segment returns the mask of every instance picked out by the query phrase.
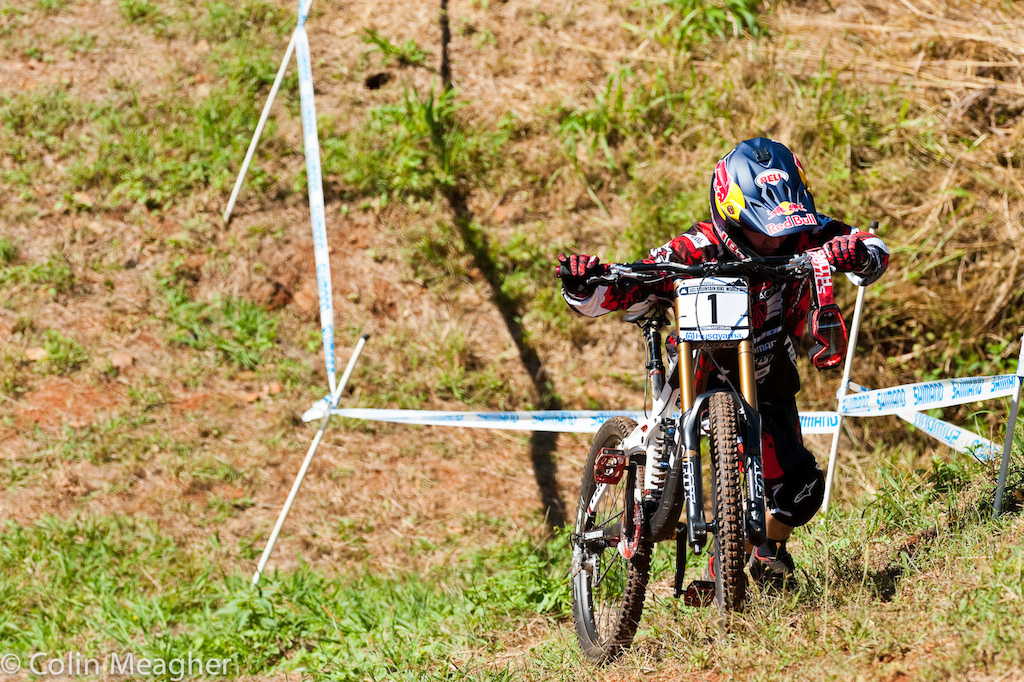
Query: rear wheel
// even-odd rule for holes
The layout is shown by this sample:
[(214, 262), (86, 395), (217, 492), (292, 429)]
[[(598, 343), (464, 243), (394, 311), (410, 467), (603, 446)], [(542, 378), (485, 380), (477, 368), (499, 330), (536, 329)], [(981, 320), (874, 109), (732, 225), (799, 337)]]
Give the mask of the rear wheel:
[(583, 653), (591, 661), (602, 663), (612, 660), (631, 645), (641, 616), (650, 569), (652, 543), (640, 541), (635, 543), (635, 551), (628, 560), (619, 549), (620, 540), (635, 540), (634, 493), (637, 477), (637, 467), (628, 463), (620, 479), (614, 483), (599, 483), (595, 476), (595, 464), (603, 448), (619, 449), (623, 441), (636, 426), (636, 421), (623, 417), (615, 417), (605, 422), (594, 439), (583, 473), (573, 544), (572, 607), (575, 627)]
[(713, 474), (712, 499), (713, 513), (717, 528), (714, 545), (714, 568), (716, 588), (716, 604), (721, 614), (742, 610), (746, 593), (745, 560), (745, 533), (742, 509), (742, 483), (738, 434), (738, 406), (735, 396), (729, 393), (721, 392), (711, 396), (709, 404), (711, 453)]

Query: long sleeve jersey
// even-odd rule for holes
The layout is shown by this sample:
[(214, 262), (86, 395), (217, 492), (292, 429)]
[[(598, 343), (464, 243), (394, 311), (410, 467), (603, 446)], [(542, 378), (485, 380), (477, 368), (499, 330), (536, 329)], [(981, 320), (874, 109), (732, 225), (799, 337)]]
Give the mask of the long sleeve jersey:
[[(750, 315), (755, 356), (755, 371), (759, 395), (766, 401), (790, 399), (799, 391), (800, 385), (796, 362), (799, 341), (805, 327), (811, 300), (808, 281), (761, 281), (752, 279), (750, 283), (751, 305)], [(563, 296), (569, 306), (580, 314), (595, 317), (617, 310), (640, 311), (672, 297), (673, 282), (666, 281), (651, 285), (641, 285), (633, 282), (614, 286), (599, 286), (594, 290), (577, 294), (562, 290)], [(847, 275), (854, 284), (862, 286), (876, 281), (887, 268), (889, 252), (881, 238), (818, 213), (819, 229), (797, 234), (793, 254), (821, 246), (834, 237), (852, 234), (863, 241), (869, 254), (868, 263), (858, 271)], [(642, 263), (679, 263), (688, 265), (716, 261), (736, 261), (735, 256), (723, 245), (711, 223), (702, 222), (694, 225), (686, 232), (667, 243), (651, 250)], [(698, 379), (707, 374), (709, 366), (702, 362), (698, 369)]]

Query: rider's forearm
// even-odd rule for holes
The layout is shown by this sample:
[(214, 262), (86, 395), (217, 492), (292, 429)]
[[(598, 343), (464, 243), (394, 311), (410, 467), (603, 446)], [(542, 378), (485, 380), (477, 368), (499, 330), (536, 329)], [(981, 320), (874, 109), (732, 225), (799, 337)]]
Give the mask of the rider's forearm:
[(589, 292), (577, 293), (570, 293), (563, 286), (561, 295), (571, 309), (580, 314), (589, 317), (597, 317), (618, 309), (609, 305), (608, 286), (599, 286)]

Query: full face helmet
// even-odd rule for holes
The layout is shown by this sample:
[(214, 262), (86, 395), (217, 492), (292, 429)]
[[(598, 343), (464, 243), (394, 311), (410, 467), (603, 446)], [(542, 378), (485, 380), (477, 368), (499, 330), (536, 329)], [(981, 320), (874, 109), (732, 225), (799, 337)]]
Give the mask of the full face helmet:
[(766, 138), (755, 138), (741, 143), (717, 163), (711, 184), (710, 203), (712, 222), (724, 245), (738, 258), (745, 260), (757, 253), (743, 233), (743, 228), (776, 239), (819, 228), (819, 223), (812, 196), (807, 187), (804, 172), (798, 158), (783, 144)]

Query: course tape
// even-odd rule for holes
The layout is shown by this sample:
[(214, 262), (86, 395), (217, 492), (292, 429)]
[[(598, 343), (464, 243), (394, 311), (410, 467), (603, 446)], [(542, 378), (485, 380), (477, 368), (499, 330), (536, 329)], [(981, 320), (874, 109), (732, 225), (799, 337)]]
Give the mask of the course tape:
[[(979, 436), (971, 431), (917, 411), (908, 410), (897, 413), (897, 416), (925, 433), (942, 442), (958, 452), (970, 454), (979, 459), (987, 459), (1001, 452), (1001, 447), (989, 440)], [(867, 392), (866, 388), (850, 381), (849, 386), (851, 390), (858, 392)]]
[(839, 413), (845, 416), (871, 416), (896, 415), (902, 412), (925, 410), (1008, 396), (1012, 395), (1019, 380), (1015, 374), (974, 378), (939, 380), (870, 391), (846, 396), (839, 400)]
[(920, 412), (900, 413), (898, 416), (927, 434), (943, 442), (956, 451), (970, 454), (980, 459), (987, 459), (1001, 453), (1001, 448), (991, 441), (981, 437), (966, 429), (948, 423)]
[(305, 0), (300, 6), (299, 23), (295, 32), (301, 112), (310, 210), (323, 342), (326, 369), (331, 393), (335, 391), (336, 379), (332, 285), (325, 221), (325, 214), (320, 157), (309, 44), (304, 24), (311, 0)]
[[(333, 415), (349, 418), (415, 425), (452, 426), (467, 428), (486, 428), (506, 430), (587, 433), (595, 433), (607, 419), (618, 416), (628, 417), (638, 421), (644, 418), (643, 411), (536, 411), (506, 412), (455, 412), (416, 410), (350, 408), (332, 410)], [(838, 414), (834, 412), (808, 412), (800, 415), (803, 434), (832, 434), (838, 425)], [(324, 403), (320, 401), (303, 415), (303, 421), (312, 421), (326, 415)]]
[(297, 26), (303, 27), (307, 18), (311, 6), (312, 0), (300, 0), (298, 8), (298, 17)]

